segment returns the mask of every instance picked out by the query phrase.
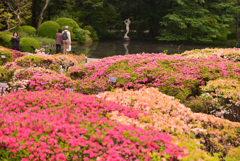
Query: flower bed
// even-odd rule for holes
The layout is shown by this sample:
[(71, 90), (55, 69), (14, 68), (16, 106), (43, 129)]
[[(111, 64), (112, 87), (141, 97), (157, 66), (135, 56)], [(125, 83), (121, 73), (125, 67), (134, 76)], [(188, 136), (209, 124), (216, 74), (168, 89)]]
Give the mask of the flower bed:
[[(154, 88), (144, 88), (138, 91), (124, 91), (121, 89), (119, 89), (114, 92), (105, 92), (100, 94), (99, 96), (109, 101), (113, 101), (121, 105), (126, 106), (132, 106), (136, 110), (140, 110), (152, 116), (150, 117), (129, 118), (128, 116), (121, 115), (119, 112), (115, 111), (111, 113), (111, 119), (119, 122), (126, 125), (136, 125), (142, 128), (151, 127), (155, 130), (165, 132), (176, 136), (189, 135), (191, 138), (191, 133), (195, 135), (195, 137), (200, 139), (201, 143), (204, 147), (202, 149), (211, 153), (220, 153), (220, 157), (225, 156), (232, 148), (240, 146), (240, 123), (236, 123), (232, 122), (209, 115), (198, 113), (194, 113), (188, 108), (181, 104), (176, 100), (172, 97), (163, 94)], [(193, 144), (189, 148), (190, 153), (189, 156), (196, 156), (200, 155), (192, 149), (195, 141), (191, 141)], [(183, 145), (187, 146), (186, 142), (190, 140), (185, 141), (183, 138), (181, 141)]]
[[(104, 58), (99, 61), (92, 62), (85, 65), (80, 65), (75, 67), (71, 67), (67, 75), (79, 82), (77, 83), (82, 85), (77, 90), (86, 94), (97, 93), (97, 89), (103, 91), (112, 89), (110, 82), (108, 81), (109, 77), (117, 77), (117, 80), (113, 87), (116, 88), (132, 89), (137, 90), (143, 87), (155, 87), (165, 94), (173, 96), (179, 99), (183, 102), (191, 96), (195, 96), (200, 94), (200, 86), (205, 85), (207, 81), (226, 77), (239, 78), (240, 74), (240, 64), (216, 57), (212, 57), (208, 59), (196, 59), (177, 56), (171, 56), (160, 54), (142, 54), (119, 56)], [(85, 89), (91, 89), (88, 91)], [(93, 89), (89, 87), (94, 87)]]
[(207, 48), (205, 49), (198, 49), (187, 51), (186, 51), (180, 55), (182, 56), (192, 58), (208, 58), (214, 56), (221, 57), (219, 58), (224, 58), (230, 60), (234, 62), (239, 62), (240, 60), (240, 50), (237, 48), (225, 48), (223, 49), (219, 48), (209, 49), (211, 48)]
[(64, 91), (42, 91), (40, 92), (27, 92), (7, 95), (0, 99), (0, 126), (1, 130), (0, 137), (0, 158), (4, 160), (85, 160), (83, 161), (92, 160), (147, 160), (166, 159), (170, 160), (184, 157), (183, 148), (179, 148), (174, 144), (171, 136), (151, 129), (144, 129), (130, 125), (125, 125), (109, 119), (109, 112), (116, 111), (130, 118), (138, 119), (140, 115), (149, 116), (130, 107), (121, 106), (113, 102), (108, 102), (98, 98), (71, 93)]

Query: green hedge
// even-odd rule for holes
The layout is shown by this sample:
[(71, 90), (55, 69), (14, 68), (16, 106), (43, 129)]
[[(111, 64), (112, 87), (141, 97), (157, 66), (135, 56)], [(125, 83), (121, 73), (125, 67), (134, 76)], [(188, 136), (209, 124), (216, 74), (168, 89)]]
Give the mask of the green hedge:
[(17, 27), (17, 28), (13, 30), (13, 32), (17, 31), (18, 33), (23, 32), (23, 28), (20, 26)]
[(86, 26), (82, 29), (90, 31), (92, 40), (97, 41), (95, 40), (99, 40), (98, 37), (97, 32), (91, 27), (93, 26), (88, 25), (90, 26)]
[(12, 44), (10, 40), (11, 40), (12, 33), (8, 32), (0, 32), (0, 45), (6, 47), (11, 48), (12, 46)]
[(20, 41), (20, 45), (22, 48), (22, 52), (31, 52), (31, 47), (29, 46), (34, 46), (34, 48), (39, 49), (40, 49), (39, 43), (34, 39), (33, 38), (23, 37), (25, 38), (21, 38)]
[[(0, 47), (0, 66), (6, 63), (7, 62), (13, 62), (13, 53), (10, 51)], [(3, 64), (3, 57), (2, 59), (1, 55), (5, 55), (6, 59), (5, 57), (4, 62)]]
[(23, 31), (24, 32), (30, 35), (35, 35), (36, 33), (36, 29), (34, 27), (30, 26), (24, 26), (22, 27)]
[(60, 18), (55, 22), (58, 23), (62, 28), (63, 26), (63, 31), (64, 29), (64, 27), (67, 26), (73, 30), (71, 31), (75, 32), (76, 29), (80, 28), (76, 21), (72, 20), (74, 19), (66, 18)]
[(57, 32), (60, 27), (61, 26), (57, 23), (53, 21), (47, 21), (45, 22), (39, 27), (38, 36), (52, 38), (56, 39), (55, 38), (55, 36)]

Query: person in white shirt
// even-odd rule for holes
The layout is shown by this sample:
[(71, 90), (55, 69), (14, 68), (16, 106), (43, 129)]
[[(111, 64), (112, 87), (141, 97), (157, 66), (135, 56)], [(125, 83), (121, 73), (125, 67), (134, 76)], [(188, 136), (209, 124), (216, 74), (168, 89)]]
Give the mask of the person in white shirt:
[[(69, 49), (69, 45), (71, 44), (71, 40), (70, 33), (68, 30), (69, 30), (69, 27), (67, 26), (65, 26), (65, 30), (62, 32), (63, 44), (63, 54), (67, 54), (67, 51), (65, 50)], [(67, 34), (64, 34), (65, 31)]]

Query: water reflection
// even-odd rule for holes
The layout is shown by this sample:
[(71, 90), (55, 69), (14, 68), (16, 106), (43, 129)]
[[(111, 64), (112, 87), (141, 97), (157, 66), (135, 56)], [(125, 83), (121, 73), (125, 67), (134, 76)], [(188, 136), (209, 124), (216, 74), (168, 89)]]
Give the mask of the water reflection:
[(130, 54), (129, 53), (127, 46), (130, 44), (130, 41), (125, 41), (127, 42), (123, 42), (123, 45), (126, 51), (125, 54), (126, 55)]
[[(178, 48), (181, 44), (182, 43), (176, 44), (171, 43), (167, 44), (167, 43), (164, 44), (160, 42), (140, 41), (131, 41), (131, 43), (127, 42), (123, 43), (122, 41), (100, 41), (98, 42), (93, 42), (92, 45), (72, 45), (72, 49), (76, 55), (84, 54), (90, 58), (100, 58), (118, 55), (135, 54), (144, 52), (147, 53), (160, 53), (164, 51), (164, 50), (168, 50), (167, 54), (171, 54), (178, 53)], [(179, 50), (180, 54), (181, 53), (187, 50), (198, 49), (209, 47), (209, 45), (189, 45), (183, 44)], [(49, 49), (52, 49), (52, 53), (55, 53), (56, 51), (55, 47), (50, 47), (52, 48), (46, 48), (46, 51), (49, 51)], [(227, 47), (233, 47), (235, 46), (231, 45)], [(218, 47), (216, 46), (211, 46), (214, 47)]]

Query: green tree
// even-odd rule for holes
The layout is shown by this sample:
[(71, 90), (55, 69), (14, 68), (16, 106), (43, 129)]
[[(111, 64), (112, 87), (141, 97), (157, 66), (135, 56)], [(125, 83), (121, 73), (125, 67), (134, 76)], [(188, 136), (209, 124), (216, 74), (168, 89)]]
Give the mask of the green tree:
[(209, 0), (197, 0), (193, 1), (187, 0), (172, 0), (169, 2), (168, 13), (162, 18), (164, 19), (160, 22), (161, 28), (159, 32), (159, 36), (156, 38), (159, 40), (175, 41), (184, 40), (210, 41), (218, 35), (223, 34), (219, 31), (226, 31), (222, 29), (229, 27), (229, 24), (234, 21), (233, 14), (228, 11), (228, 8), (235, 4), (234, 0), (217, 0), (213, 1)]
[[(2, 20), (1, 18), (1, 23), (7, 25), (7, 28), (4, 32), (13, 30), (22, 24), (26, 22), (24, 21), (28, 19), (31, 17), (30, 7), (31, 5), (31, 1), (29, 0), (1, 0), (0, 5), (3, 9), (1, 7), (1, 12), (4, 14), (1, 14)], [(6, 25), (2, 25), (2, 27), (4, 26)], [(11, 27), (12, 26), (14, 27)]]

